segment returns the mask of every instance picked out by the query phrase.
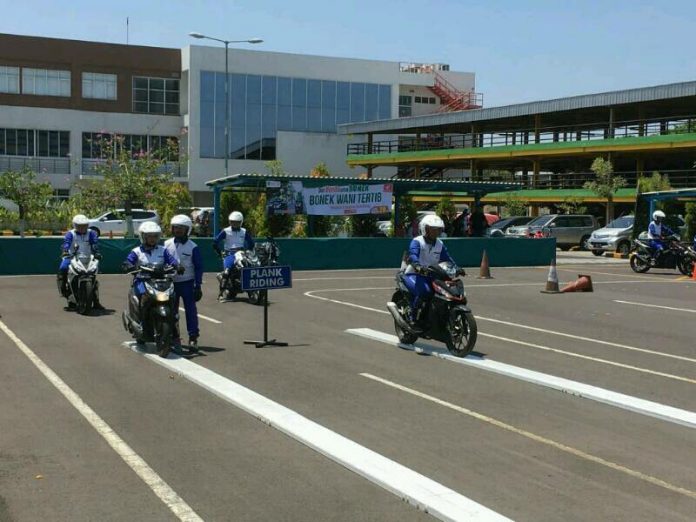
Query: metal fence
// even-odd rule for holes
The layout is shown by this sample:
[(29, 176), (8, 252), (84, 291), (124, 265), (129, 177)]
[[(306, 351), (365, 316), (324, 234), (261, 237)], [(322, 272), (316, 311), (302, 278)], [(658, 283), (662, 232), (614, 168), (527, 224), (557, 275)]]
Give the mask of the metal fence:
[[(181, 162), (168, 162), (160, 166), (156, 171), (157, 174), (169, 173), (178, 178), (187, 177), (187, 172), (186, 165)], [(83, 159), (82, 162), (81, 174), (84, 176), (100, 176), (99, 167), (106, 165), (106, 160), (100, 159)]]
[(0, 156), (0, 172), (5, 172), (9, 170), (20, 170), (26, 167), (37, 173), (60, 174), (70, 174), (70, 158), (45, 158), (29, 157), (7, 156)]

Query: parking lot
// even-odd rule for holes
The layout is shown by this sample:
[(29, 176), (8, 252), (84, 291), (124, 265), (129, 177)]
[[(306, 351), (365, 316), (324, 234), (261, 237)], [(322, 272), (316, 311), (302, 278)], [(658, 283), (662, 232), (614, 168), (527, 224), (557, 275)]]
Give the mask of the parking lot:
[(593, 259), (589, 253), (559, 254), (558, 273), (561, 285), (584, 273), (593, 277), (594, 293), (542, 294), (549, 267), (493, 268), (493, 280), (477, 279), (475, 269), (464, 280), (480, 333), (474, 354), (463, 361), (447, 356), (441, 345), (425, 341), (415, 348), (395, 346), (393, 322), (385, 307), (393, 291), (393, 270), (294, 272), (293, 289), (271, 292), (269, 334), (290, 346), (255, 348), (242, 342), (262, 336), (262, 309), (243, 302), (217, 303), (215, 274), (206, 274), (201, 314), (201, 355), (163, 360), (133, 350), (120, 319), (130, 278), (124, 276), (101, 275), (101, 295), (108, 312), (86, 318), (64, 310), (52, 276), (1, 277), (0, 402), (0, 520), (395, 520), (441, 519), (554, 521), (559, 520), (692, 521), (696, 519), (696, 371), (695, 282), (671, 270), (634, 274), (625, 260)]

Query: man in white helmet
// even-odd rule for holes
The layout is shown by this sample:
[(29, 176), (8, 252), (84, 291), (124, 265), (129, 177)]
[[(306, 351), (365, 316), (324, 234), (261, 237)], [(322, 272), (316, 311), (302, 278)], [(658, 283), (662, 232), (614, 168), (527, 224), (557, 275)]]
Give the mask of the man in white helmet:
[(241, 250), (250, 250), (254, 248), (254, 241), (251, 235), (246, 229), (242, 227), (243, 221), (243, 214), (238, 211), (234, 211), (229, 214), (229, 226), (218, 233), (214, 240), (213, 245), (214, 250), (220, 255), (226, 254), (223, 261), (224, 265), (224, 274), (227, 277), (234, 266), (235, 258), (235, 254)]
[[(429, 278), (424, 274), (425, 268), (436, 265), (445, 261), (454, 263), (444, 244), (439, 238), (445, 227), (443, 220), (438, 215), (426, 215), (420, 222), (420, 235), (414, 238), (410, 243), (408, 257), (409, 264), (406, 268), (404, 280), (412, 299), (411, 305), (412, 321), (417, 321), (422, 305), (432, 296), (432, 292)], [(462, 269), (459, 274), (465, 275)]]
[[(189, 217), (183, 214), (172, 217), (170, 225), (173, 237), (165, 241), (164, 247), (172, 256), (176, 257), (185, 272), (174, 276), (174, 288), (177, 298), (177, 309), (179, 298), (183, 300), (185, 311), (189, 349), (195, 353), (198, 349), (198, 339), (200, 335), (196, 303), (202, 298), (203, 263), (200, 251), (196, 243), (189, 239), (193, 224)], [(180, 339), (176, 339), (175, 344), (180, 344)]]
[[(85, 215), (79, 214), (74, 216), (72, 222), (73, 228), (67, 232), (64, 238), (62, 246), (62, 260), (59, 269), (58, 276), (58, 280), (62, 295), (67, 298), (68, 288), (67, 275), (71, 257), (75, 252), (90, 255), (94, 255), (97, 259), (101, 259), (101, 255), (99, 252), (97, 233), (93, 230), (88, 230), (89, 220)], [(92, 307), (97, 310), (104, 310), (104, 308), (98, 300), (98, 295)], [(74, 304), (69, 303), (69, 306), (74, 306)]]
[[(155, 264), (160, 263), (177, 267), (177, 272), (182, 275), (184, 268), (180, 266), (177, 258), (169, 253), (169, 251), (159, 244), (161, 236), (161, 228), (157, 223), (150, 221), (146, 221), (140, 225), (138, 232), (141, 241), (141, 245), (133, 248), (122, 265), (123, 271), (128, 272), (144, 264)], [(135, 276), (133, 283), (135, 295), (140, 299), (146, 291), (142, 280)]]
[(653, 249), (655, 263), (657, 263), (665, 248), (664, 238), (674, 234), (674, 233), (664, 222), (666, 216), (664, 212), (660, 210), (653, 211), (653, 221), (649, 224), (648, 231), (649, 244)]

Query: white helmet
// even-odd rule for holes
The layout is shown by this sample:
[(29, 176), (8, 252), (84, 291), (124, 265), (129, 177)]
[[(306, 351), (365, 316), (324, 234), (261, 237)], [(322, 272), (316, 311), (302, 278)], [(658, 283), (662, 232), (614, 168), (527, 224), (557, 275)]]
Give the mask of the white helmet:
[(179, 214), (181, 215), (176, 215), (172, 217), (170, 224), (172, 226), (183, 226), (187, 228), (186, 235), (189, 235), (191, 231), (193, 225), (191, 220), (187, 215)]
[(72, 224), (76, 227), (82, 225), (89, 225), (89, 220), (86, 216), (82, 214), (78, 214), (73, 217)]
[(444, 230), (445, 226), (443, 221), (438, 215), (432, 214), (434, 215), (427, 215), (421, 220), (419, 228), (421, 235), (425, 235), (426, 231), (426, 227), (439, 228)]
[(234, 211), (230, 213), (228, 217), (228, 221), (236, 221), (240, 222), (240, 226), (243, 222), (243, 214), (238, 211)]
[(657, 221), (658, 219), (659, 218), (663, 220), (667, 217), (666, 216), (664, 212), (660, 210), (655, 210), (657, 211), (654, 211), (652, 216), (653, 218), (653, 220)]
[(157, 223), (150, 221), (146, 221), (140, 225), (138, 232), (140, 237), (141, 243), (145, 243), (145, 235), (158, 235), (158, 242), (162, 232), (160, 227)]

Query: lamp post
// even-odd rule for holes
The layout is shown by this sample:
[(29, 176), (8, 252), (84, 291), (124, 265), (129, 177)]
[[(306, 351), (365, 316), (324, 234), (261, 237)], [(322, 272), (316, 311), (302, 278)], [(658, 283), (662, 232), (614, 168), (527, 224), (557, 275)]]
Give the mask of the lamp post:
[(263, 42), (263, 40), (259, 38), (253, 38), (245, 40), (226, 40), (208, 36), (197, 32), (190, 32), (189, 36), (198, 39), (206, 39), (216, 41), (225, 44), (225, 80), (224, 84), (225, 98), (225, 122), (224, 126), (225, 146), (225, 161), (224, 163), (225, 177), (229, 176), (228, 166), (229, 152), (229, 89), (228, 66), (228, 52), (229, 44), (234, 43), (241, 43), (258, 44)]

